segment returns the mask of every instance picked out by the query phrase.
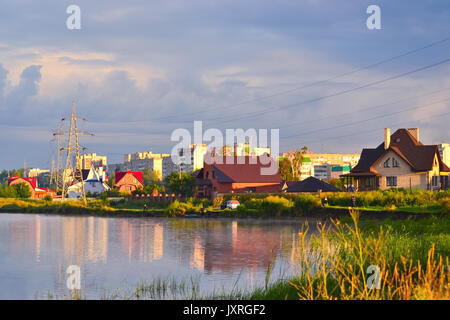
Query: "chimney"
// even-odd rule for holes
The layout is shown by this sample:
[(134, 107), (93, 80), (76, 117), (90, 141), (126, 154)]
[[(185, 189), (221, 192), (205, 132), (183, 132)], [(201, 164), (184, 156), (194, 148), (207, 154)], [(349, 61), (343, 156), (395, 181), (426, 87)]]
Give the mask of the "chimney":
[(417, 142), (421, 141), (419, 139), (419, 128), (409, 128), (407, 129), (408, 131), (417, 141)]
[(384, 147), (386, 151), (389, 148), (390, 144), (390, 139), (391, 135), (390, 132), (390, 128), (385, 128), (384, 133)]

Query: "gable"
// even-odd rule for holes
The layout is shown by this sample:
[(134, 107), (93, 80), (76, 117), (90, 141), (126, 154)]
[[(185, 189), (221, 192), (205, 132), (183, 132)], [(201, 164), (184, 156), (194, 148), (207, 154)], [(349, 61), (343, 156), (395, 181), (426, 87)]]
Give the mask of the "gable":
[[(143, 184), (142, 181), (142, 177), (138, 177), (140, 176), (135, 174), (138, 172), (123, 172), (122, 174), (118, 175), (120, 180), (116, 181), (116, 185), (129, 184)], [(116, 174), (118, 173), (120, 172), (116, 172)]]
[(410, 163), (405, 160), (400, 154), (391, 149), (389, 149), (376, 160), (370, 168), (374, 172), (378, 173), (384, 176), (387, 175), (396, 175), (407, 174), (413, 172), (413, 168)]

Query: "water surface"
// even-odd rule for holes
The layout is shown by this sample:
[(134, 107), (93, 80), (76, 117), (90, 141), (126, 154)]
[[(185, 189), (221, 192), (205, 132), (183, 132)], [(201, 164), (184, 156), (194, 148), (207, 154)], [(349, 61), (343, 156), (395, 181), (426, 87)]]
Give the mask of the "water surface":
[(113, 293), (123, 298), (123, 293), (134, 288), (141, 282), (150, 282), (156, 279), (194, 280), (198, 285), (202, 296), (223, 291), (244, 290), (264, 286), (268, 267), (275, 261), (270, 279), (288, 278), (298, 272), (298, 232), (303, 221), (245, 220), (218, 219), (110, 218), (25, 214), (5, 214), (0, 214), (0, 299), (29, 299), (68, 298), (72, 292), (67, 288), (67, 268), (71, 265), (79, 265), (81, 272), (81, 294), (83, 298), (94, 299), (108, 298)]

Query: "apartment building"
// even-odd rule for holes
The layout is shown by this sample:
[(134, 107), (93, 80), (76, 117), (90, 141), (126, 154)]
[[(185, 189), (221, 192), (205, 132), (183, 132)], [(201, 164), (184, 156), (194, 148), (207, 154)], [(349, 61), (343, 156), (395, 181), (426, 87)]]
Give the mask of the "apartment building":
[(443, 162), (448, 166), (450, 167), (450, 144), (446, 143), (440, 143), (442, 144), (438, 144), (438, 147), (439, 153)]
[(87, 153), (89, 154), (84, 154), (79, 157), (78, 159), (79, 163), (78, 163), (81, 168), (84, 169), (89, 170), (92, 168), (104, 167), (105, 169), (107, 166), (107, 156), (102, 156), (95, 153)]

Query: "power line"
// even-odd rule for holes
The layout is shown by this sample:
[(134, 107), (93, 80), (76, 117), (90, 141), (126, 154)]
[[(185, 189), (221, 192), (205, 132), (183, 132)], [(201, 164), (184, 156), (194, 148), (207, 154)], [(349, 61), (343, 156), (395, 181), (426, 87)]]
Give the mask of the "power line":
[(326, 131), (334, 129), (362, 123), (382, 118), (402, 113), (408, 111), (419, 109), (440, 103), (450, 100), (450, 98), (446, 98), (448, 99), (445, 99), (428, 104), (410, 108), (404, 109), (394, 112), (381, 115), (361, 120), (347, 123), (345, 124), (329, 127), (323, 129), (319, 129), (311, 131), (305, 133), (290, 135), (291, 136), (280, 137), (280, 139), (286, 139), (294, 137), (302, 136), (307, 135), (314, 133)]
[[(450, 115), (450, 112), (446, 112), (448, 113), (444, 113), (433, 115), (434, 116), (429, 116), (411, 121), (403, 121), (392, 124), (390, 125), (393, 126), (403, 125), (406, 123), (414, 123), (420, 121), (431, 119), (439, 117), (442, 118)], [(312, 140), (302, 142), (302, 144), (314, 143), (319, 142), (331, 140), (341, 139), (343, 138), (354, 137), (356, 133), (353, 133), (344, 135), (338, 136), (336, 136)], [(380, 130), (384, 128), (378, 128), (376, 129), (369, 130), (363, 131), (358, 131), (357, 134), (359, 135), (374, 132)]]
[(283, 125), (283, 129), (284, 128), (290, 127), (298, 125), (314, 123), (315, 122), (319, 122), (325, 119), (340, 117), (369, 110), (373, 110), (378, 109), (395, 104), (406, 101), (414, 99), (416, 99), (435, 94), (441, 92), (445, 91), (450, 90), (450, 86), (445, 88), (441, 89), (431, 92), (406, 98), (403, 98), (395, 101), (389, 102), (382, 104), (363, 108), (348, 112), (342, 113), (337, 114), (339, 115), (332, 115), (314, 119), (306, 121), (301, 122), (297, 122), (285, 125)]
[(214, 107), (199, 111), (195, 111), (173, 115), (164, 116), (150, 120), (139, 120), (121, 121), (119, 122), (131, 123), (150, 122), (154, 121), (171, 119), (173, 118), (184, 117), (197, 114), (205, 113), (205, 112), (223, 109), (229, 109), (250, 103), (264, 100), (279, 96), (329, 82), (333, 80), (357, 73), (366, 70), (371, 69), (380, 65), (405, 57), (415, 53), (438, 45), (446, 42), (450, 40), (450, 36), (445, 38), (431, 43), (416, 49), (388, 58), (379, 61), (354, 70), (342, 73), (334, 76), (327, 79), (321, 80), (287, 90), (282, 91), (269, 95), (257, 98), (245, 100), (234, 104), (232, 104)]
[[(324, 80), (321, 80), (314, 82), (298, 87), (261, 97), (253, 99), (246, 100), (235, 104), (220, 106), (221, 107), (210, 108), (206, 110), (200, 111), (191, 112), (183, 114), (179, 114), (174, 116), (167, 116), (155, 119), (153, 120), (164, 120), (170, 118), (187, 116), (195, 114), (203, 113), (206, 111), (212, 111), (220, 109), (228, 109), (232, 108), (253, 102), (261, 101), (267, 99), (301, 90), (329, 82), (333, 80), (347, 76), (369, 69), (373, 68), (378, 66), (407, 56), (412, 54), (432, 47), (446, 42), (450, 40), (450, 37), (448, 37), (443, 39), (429, 44), (424, 46), (401, 54), (376, 62), (354, 70), (347, 72), (342, 73)], [(137, 120), (140, 121), (146, 121), (144, 120)]]
[(450, 62), (450, 59), (447, 59), (416, 69), (393, 76), (372, 82), (353, 88), (341, 91), (331, 94), (315, 98), (298, 103), (291, 104), (278, 107), (274, 108), (269, 108), (259, 111), (249, 113), (245, 113), (243, 117), (235, 117), (231, 119), (227, 120), (223, 120), (223, 117), (217, 118), (208, 119), (205, 121), (214, 120), (220, 120), (221, 123), (236, 121), (248, 118), (258, 117), (262, 115), (280, 110), (304, 105), (339, 96), (359, 90), (380, 84), (386, 82), (394, 80), (408, 75), (429, 69), (446, 63)]

